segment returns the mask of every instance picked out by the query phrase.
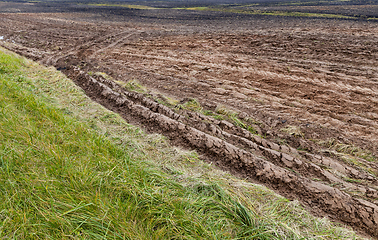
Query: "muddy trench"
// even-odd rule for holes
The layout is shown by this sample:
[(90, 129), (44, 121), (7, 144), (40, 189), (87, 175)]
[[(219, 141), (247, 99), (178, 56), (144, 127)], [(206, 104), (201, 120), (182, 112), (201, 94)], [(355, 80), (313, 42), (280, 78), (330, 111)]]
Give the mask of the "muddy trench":
[(307, 153), (304, 161), (296, 149), (271, 142), (251, 133), (224, 120), (219, 121), (194, 112), (186, 112), (182, 115), (163, 105), (139, 93), (129, 92), (113, 82), (101, 77), (93, 77), (73, 66), (68, 66), (63, 72), (83, 89), (90, 98), (111, 110), (119, 114), (128, 121), (143, 127), (149, 132), (160, 133), (169, 138), (172, 144), (191, 149), (197, 150), (206, 160), (214, 163), (221, 168), (237, 175), (265, 185), (277, 191), (281, 194), (291, 199), (298, 199), (307, 206), (317, 209), (317, 215), (322, 213), (374, 236), (378, 236), (378, 206), (366, 200), (354, 197), (326, 184), (311, 180), (316, 177), (327, 183), (345, 185), (357, 191), (365, 192), (366, 197), (373, 199), (378, 198), (378, 190), (362, 186), (355, 186), (339, 179), (313, 162), (335, 168), (352, 177), (356, 177), (376, 183), (376, 179), (373, 176), (334, 162), (331, 159)]

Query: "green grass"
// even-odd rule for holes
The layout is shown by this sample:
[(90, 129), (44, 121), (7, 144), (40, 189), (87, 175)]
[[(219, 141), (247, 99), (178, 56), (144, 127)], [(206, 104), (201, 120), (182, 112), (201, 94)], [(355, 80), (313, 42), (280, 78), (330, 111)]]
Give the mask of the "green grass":
[(259, 15), (278, 16), (299, 17), (325, 18), (350, 19), (358, 19), (360, 18), (343, 15), (335, 14), (312, 13), (304, 12), (300, 12), (278, 11), (263, 11), (259, 10), (241, 9), (237, 9), (229, 7), (192, 7), (188, 8), (179, 8), (185, 10), (207, 11), (216, 11), (227, 12), (244, 14)]
[(352, 145), (348, 144), (344, 144), (332, 138), (325, 141), (314, 141), (314, 142), (331, 150), (335, 150), (337, 152), (342, 154), (346, 154), (355, 157), (362, 158), (368, 161), (373, 162), (377, 162), (377, 159), (370, 151), (362, 149), (359, 147)]
[(197, 99), (191, 99), (186, 102), (182, 104), (177, 105), (176, 109), (183, 109), (196, 112), (203, 113), (203, 109), (204, 110), (200, 103)]
[(197, 154), (170, 147), (166, 140), (161, 135), (148, 135), (138, 128), (127, 124), (122, 118), (93, 102), (67, 78), (52, 68), (46, 68), (0, 48), (0, 239), (284, 239), (358, 239), (354, 233), (325, 219), (314, 218), (295, 201), (290, 201), (261, 186), (237, 179), (199, 160)]
[(196, 99), (190, 99), (190, 100), (186, 102), (183, 104), (176, 105), (176, 109), (183, 109), (187, 110), (201, 113), (207, 116), (213, 117), (213, 118), (221, 121), (222, 120), (226, 120), (226, 119), (232, 123), (236, 126), (243, 128), (249, 131), (253, 134), (257, 135), (257, 131), (249, 124), (251, 123), (253, 124), (258, 123), (252, 119), (249, 119), (246, 121), (241, 120), (238, 116), (238, 113), (229, 109), (224, 106), (220, 105), (216, 108), (214, 112), (210, 110), (206, 110), (202, 107), (200, 102)]
[(260, 123), (255, 120), (251, 118), (246, 119), (242, 120), (238, 117), (238, 113), (225, 107), (226, 106), (219, 105), (216, 109), (215, 111), (222, 116), (224, 116), (224, 118), (226, 118), (236, 126), (243, 128), (247, 130), (253, 134), (258, 135), (259, 135), (256, 130), (251, 124), (255, 124), (260, 125), (262, 124)]
[[(268, 16), (277, 16), (300, 17), (323, 18), (342, 19), (361, 19), (358, 17), (350, 16), (338, 14), (318, 13), (303, 12), (287, 11), (264, 11), (256, 9), (248, 9), (253, 6), (257, 6), (260, 4), (250, 4), (248, 5), (243, 5), (235, 7), (231, 6), (214, 6), (208, 7), (204, 6), (198, 7), (191, 7), (171, 8), (179, 10), (204, 11), (215, 11), (236, 13), (245, 14)], [(115, 4), (89, 4), (87, 5), (107, 7), (111, 6), (114, 7), (121, 7), (133, 9), (146, 10), (161, 9), (142, 5)], [(272, 5), (303, 5), (314, 2), (287, 2), (289, 3), (279, 4), (276, 3)], [(376, 18), (370, 18), (367, 20), (376, 20)], [(334, 2), (339, 2), (338, 0)]]
[(150, 10), (157, 9), (152, 7), (142, 5), (138, 5), (122, 4), (111, 4), (108, 3), (104, 4), (87, 4), (92, 6), (113, 7), (121, 7), (133, 9), (144, 10)]
[[(352, 145), (343, 143), (335, 139), (331, 138), (332, 139), (322, 140), (311, 139), (312, 141), (320, 146), (325, 147), (322, 151), (332, 155), (339, 158), (348, 164), (356, 166), (375, 176), (378, 176), (378, 172), (372, 168), (368, 162), (376, 163), (377, 161), (377, 157), (373, 155), (371, 151), (363, 149), (357, 146)], [(365, 159), (367, 162), (364, 162)]]
[(298, 1), (286, 2), (274, 3), (271, 5), (275, 5), (279, 6), (284, 5), (282, 6), (291, 5), (297, 6), (299, 5), (312, 6), (312, 5), (316, 6), (322, 3), (330, 4), (331, 3), (347, 2), (352, 1), (350, 0), (344, 0), (328, 1), (324, 1), (319, 0), (315, 1)]
[(127, 81), (129, 82), (118, 81), (114, 81), (117, 83), (121, 86), (128, 90), (129, 91), (134, 91), (139, 93), (143, 93), (147, 92), (147, 88), (142, 85), (141, 84), (138, 80), (134, 79), (132, 80)]

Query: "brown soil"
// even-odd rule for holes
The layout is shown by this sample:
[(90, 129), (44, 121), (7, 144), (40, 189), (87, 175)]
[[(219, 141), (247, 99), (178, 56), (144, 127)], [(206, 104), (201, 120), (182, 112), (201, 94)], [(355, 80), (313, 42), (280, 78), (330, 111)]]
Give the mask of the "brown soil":
[[(298, 199), (317, 215), (326, 215), (335, 220), (346, 223), (364, 234), (378, 238), (378, 143), (378, 47), (375, 43), (378, 36), (378, 23), (331, 20), (298, 19), (239, 15), (222, 13), (169, 10), (122, 10), (110, 8), (101, 9), (68, 6), (74, 13), (0, 13), (0, 35), (4, 37), (1, 45), (47, 65), (53, 65), (73, 79), (91, 98), (118, 113), (130, 122), (145, 127), (148, 131), (161, 133), (170, 138), (173, 144), (198, 150), (204, 158), (233, 173), (265, 185), (292, 199)], [(220, 104), (237, 112), (239, 120), (254, 121), (250, 125), (255, 129), (254, 133), (233, 124), (230, 120), (218, 120), (203, 113), (213, 112)], [(192, 98), (198, 99), (205, 110), (201, 113), (162, 105), (155, 100), (170, 96), (184, 103)], [(149, 91), (143, 94), (127, 91), (111, 79), (125, 82), (137, 78)], [(7, 5), (9, 9), (23, 9), (21, 3)], [(109, 80), (92, 72), (104, 72), (113, 77)]]

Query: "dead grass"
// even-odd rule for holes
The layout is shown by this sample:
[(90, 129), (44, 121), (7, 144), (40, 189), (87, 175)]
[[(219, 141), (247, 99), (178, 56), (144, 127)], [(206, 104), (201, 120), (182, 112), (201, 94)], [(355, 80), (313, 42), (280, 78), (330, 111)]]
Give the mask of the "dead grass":
[(332, 138), (333, 139), (314, 141), (318, 144), (327, 148), (335, 151), (339, 153), (345, 154), (356, 157), (365, 159), (365, 160), (373, 162), (377, 162), (376, 156), (375, 158), (370, 151), (364, 150), (359, 147), (353, 145), (347, 144), (342, 143)]
[(299, 126), (298, 126), (289, 125), (284, 128), (280, 129), (280, 130), (296, 137), (300, 137), (303, 138), (304, 136), (304, 134), (301, 130)]
[(114, 81), (117, 83), (121, 86), (125, 88), (125, 89), (129, 91), (133, 91), (141, 93), (145, 93), (147, 92), (147, 88), (140, 83), (137, 79), (134, 79), (127, 82), (119, 81)]

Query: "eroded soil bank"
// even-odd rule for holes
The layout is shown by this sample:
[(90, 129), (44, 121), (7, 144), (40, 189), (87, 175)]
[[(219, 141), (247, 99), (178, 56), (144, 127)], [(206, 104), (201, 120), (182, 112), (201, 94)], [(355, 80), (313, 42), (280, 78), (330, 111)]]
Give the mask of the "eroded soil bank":
[[(48, 65), (53, 65), (73, 79), (91, 98), (118, 113), (132, 123), (141, 125), (151, 132), (159, 132), (170, 138), (172, 143), (202, 152), (204, 158), (233, 173), (270, 187), (289, 198), (298, 199), (315, 213), (345, 223), (362, 232), (378, 238), (378, 165), (377, 161), (378, 123), (378, 48), (375, 43), (378, 36), (377, 23), (326, 19), (301, 19), (239, 15), (227, 13), (182, 11), (178, 10), (142, 10), (110, 8), (87, 8), (71, 5), (64, 7), (73, 13), (1, 13), (0, 32), (2, 46)], [(196, 108), (190, 107), (190, 103), (196, 103)]]

